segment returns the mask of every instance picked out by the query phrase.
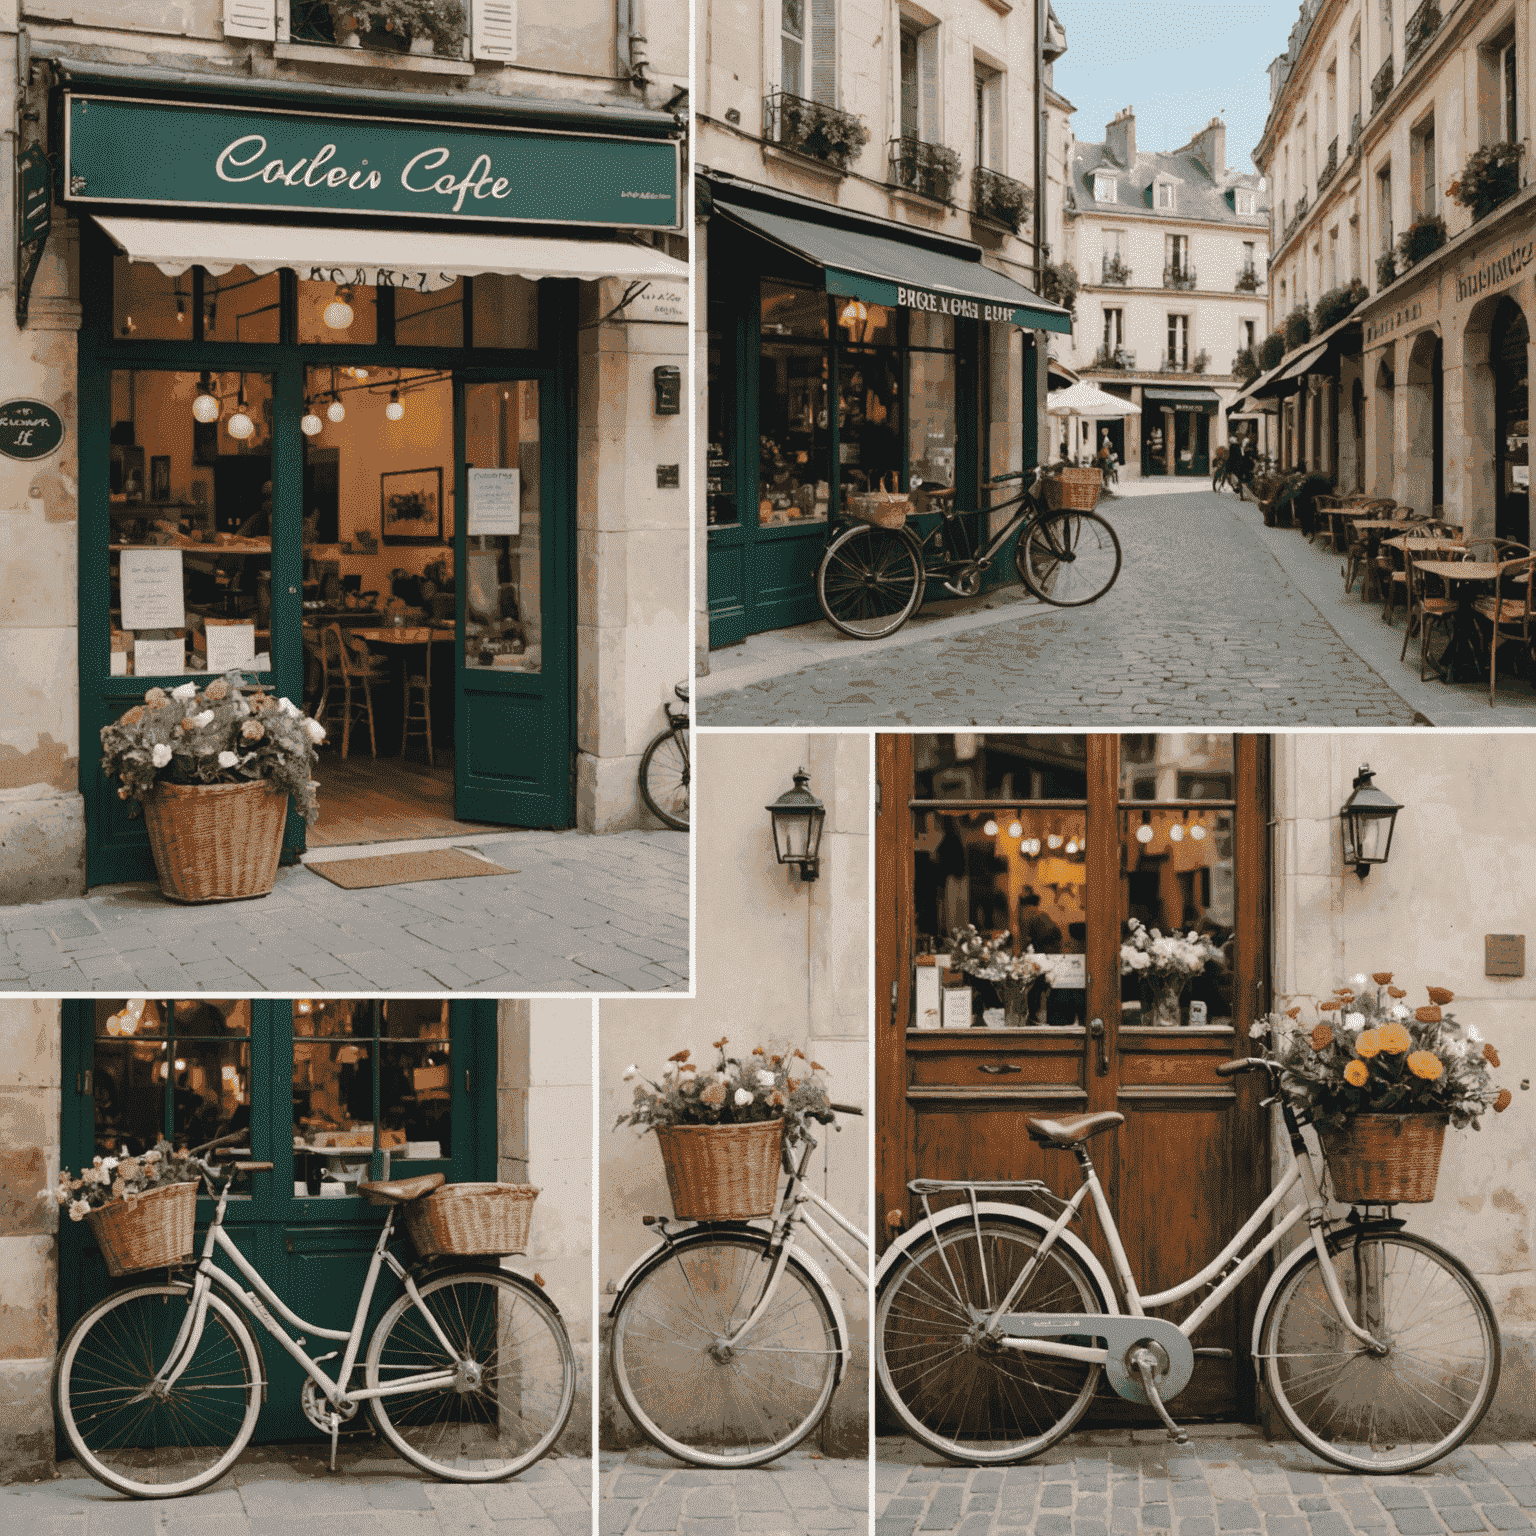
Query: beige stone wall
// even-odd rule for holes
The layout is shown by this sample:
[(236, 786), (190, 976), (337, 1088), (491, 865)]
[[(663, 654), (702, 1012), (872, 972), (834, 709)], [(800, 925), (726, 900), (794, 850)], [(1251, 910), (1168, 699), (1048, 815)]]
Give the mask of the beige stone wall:
[(51, 1395), (53, 1360), (57, 1344), (57, 1208), (38, 1199), (39, 1193), (56, 1182), (60, 1151), (60, 1009), (57, 1001), (0, 1000), (0, 1485), (51, 1476), (54, 1460), (54, 1431)]
[[(1275, 868), (1274, 985), (1278, 1006), (1307, 1005), (1356, 973), (1390, 969), (1418, 1003), (1427, 984), (1446, 986), (1457, 995), (1451, 1011), (1496, 1044), (1503, 1064), (1494, 1077), (1515, 1094), (1508, 1112), (1484, 1117), (1481, 1131), (1448, 1132), (1436, 1199), (1429, 1205), (1398, 1208), (1412, 1230), (1443, 1244), (1470, 1266), (1487, 1290), (1500, 1321), (1505, 1356), (1498, 1398), (1480, 1433), (1492, 1438), (1528, 1437), (1536, 1388), (1536, 1191), (1530, 1175), (1536, 1155), (1536, 1102), (1528, 1088), (1536, 1073), (1536, 1043), (1528, 1026), (1536, 990), (1536, 947), (1528, 948), (1528, 974), (1521, 979), (1484, 976), (1484, 934), (1526, 931), (1530, 914), (1526, 870), (1536, 835), (1530, 804), (1530, 744), (1523, 736), (1439, 732), (1394, 735), (1296, 734), (1275, 737)], [(1377, 770), (1377, 785), (1402, 803), (1389, 861), (1362, 881), (1342, 866), (1338, 815), (1360, 763)]]
[[(714, 1060), (710, 1043), (724, 1033), (738, 1050), (802, 1048), (828, 1068), (834, 1099), (870, 1106), (868, 869), (871, 775), (867, 736), (786, 734), (702, 736), (695, 826), (698, 876), (697, 999), (607, 1000), (599, 1006), (598, 1153), (600, 1191), (598, 1285), (604, 1330), (620, 1277), (653, 1243), (640, 1217), (671, 1212), (666, 1183), (654, 1137), (612, 1127), (631, 1101), (621, 1073), (630, 1063), (657, 1074), (672, 1053), (687, 1046), (702, 1061)], [(867, 1424), (869, 1307), (857, 1284), (828, 1256), (823, 1264), (843, 1299), (852, 1335), (853, 1357), (821, 1434), (829, 1453), (862, 1455)], [(827, 810), (820, 880), (807, 886), (776, 862), (766, 805), (790, 786), (794, 770), (803, 764)], [(826, 1131), (816, 1154), (817, 1187), (842, 1212), (868, 1231), (870, 1121), (851, 1119), (842, 1131)], [(615, 1400), (605, 1374), (600, 1396), (600, 1437), (608, 1449), (638, 1443), (638, 1435)], [(814, 1238), (805, 1238), (813, 1258), (821, 1253)]]

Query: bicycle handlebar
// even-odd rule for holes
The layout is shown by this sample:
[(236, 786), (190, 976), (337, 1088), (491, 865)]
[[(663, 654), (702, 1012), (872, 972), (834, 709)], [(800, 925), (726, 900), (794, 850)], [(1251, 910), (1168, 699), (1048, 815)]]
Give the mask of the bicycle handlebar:
[(1256, 1057), (1229, 1059), (1217, 1064), (1215, 1070), (1218, 1077), (1230, 1077), (1246, 1071), (1263, 1069), (1272, 1072), (1278, 1071), (1278, 1065), (1266, 1058)]
[(250, 1134), (249, 1130), (240, 1130), (188, 1149), (187, 1153), (189, 1157), (224, 1146), (249, 1139)]
[(832, 1102), (829, 1106), (831, 1110), (837, 1113), (860, 1116), (866, 1112), (859, 1107)]

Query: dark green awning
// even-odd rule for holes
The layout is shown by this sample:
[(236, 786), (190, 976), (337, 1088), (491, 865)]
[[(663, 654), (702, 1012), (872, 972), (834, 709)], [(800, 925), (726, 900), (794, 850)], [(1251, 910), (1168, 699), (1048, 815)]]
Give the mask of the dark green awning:
[(1044, 300), (1024, 286), (980, 263), (980, 247), (974, 261), (891, 236), (847, 229), (727, 202), (716, 196), (714, 210), (824, 270), (827, 292), (887, 306), (921, 310), (979, 320), (1009, 322), (1025, 328), (1070, 334), (1072, 321), (1069, 312)]
[(1180, 405), (1216, 406), (1220, 404), (1220, 395), (1210, 388), (1182, 387), (1145, 387), (1142, 392), (1144, 401)]

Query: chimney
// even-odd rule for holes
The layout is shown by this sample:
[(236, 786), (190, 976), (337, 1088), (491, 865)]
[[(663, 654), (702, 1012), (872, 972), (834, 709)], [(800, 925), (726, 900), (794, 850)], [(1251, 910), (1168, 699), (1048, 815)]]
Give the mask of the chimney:
[(1109, 153), (1121, 166), (1130, 169), (1134, 167), (1136, 152), (1135, 118), (1133, 108), (1127, 105), (1106, 127), (1105, 147)]
[(1213, 117), (1208, 125), (1192, 142), (1199, 159), (1203, 162), (1214, 181), (1220, 186), (1226, 170), (1226, 131), (1224, 122), (1218, 117)]

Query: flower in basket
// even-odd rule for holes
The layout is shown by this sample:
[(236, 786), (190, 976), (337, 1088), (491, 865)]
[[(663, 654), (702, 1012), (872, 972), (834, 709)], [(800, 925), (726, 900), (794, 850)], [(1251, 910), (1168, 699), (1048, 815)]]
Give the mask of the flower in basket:
[(1316, 1004), (1321, 1020), (1310, 1026), (1302, 1021), (1300, 1007), (1268, 1015), (1250, 1026), (1250, 1035), (1268, 1059), (1282, 1067), (1281, 1085), (1292, 1105), (1319, 1126), (1342, 1129), (1358, 1114), (1435, 1114), (1447, 1116), (1452, 1126), (1479, 1128), (1479, 1116), (1489, 1108), (1501, 1113), (1512, 1097), (1493, 1083), (1488, 1068), (1499, 1064), (1498, 1055), (1473, 1026), (1460, 1027), (1446, 1006), (1455, 999), (1449, 989), (1427, 987), (1428, 1003), (1410, 1007), (1407, 990), (1394, 984), (1391, 971), (1359, 975)]
[(119, 719), (101, 730), (103, 769), (121, 782), (117, 793), (135, 815), (160, 779), (178, 785), (225, 784), (264, 779), (288, 793), (307, 822), (318, 818), (312, 769), (317, 745), (326, 735), (323, 727), (287, 700), (256, 690), (247, 698), (244, 676), (237, 669), (200, 687), (192, 680), (169, 691), (155, 686)]
[(168, 1186), (199, 1181), (202, 1172), (191, 1158), (162, 1138), (154, 1148), (135, 1156), (122, 1149), (122, 1156), (98, 1156), (74, 1178), (67, 1169), (61, 1169), (58, 1186), (40, 1192), (39, 1198), (66, 1209), (71, 1220), (82, 1221), (89, 1212), (121, 1200), (132, 1206), (140, 1196)]
[(973, 924), (954, 934), (950, 948), (951, 963), (954, 968), (978, 978), (996, 983), (1013, 983), (1028, 984), (1047, 971), (1042, 957), (1037, 955), (1029, 945), (1024, 953), (1016, 955), (1011, 952), (1012, 934), (1005, 930), (993, 939), (986, 939)]
[(1188, 979), (1200, 974), (1208, 962), (1222, 959), (1222, 951), (1192, 929), (1185, 937), (1177, 934), (1164, 935), (1156, 928), (1148, 929), (1138, 919), (1130, 918), (1128, 926), (1131, 931), (1120, 947), (1120, 973), (1157, 979), (1168, 978)]
[(712, 1070), (700, 1070), (687, 1048), (674, 1054), (657, 1082), (645, 1077), (635, 1065), (625, 1069), (624, 1080), (635, 1084), (632, 1108), (616, 1124), (640, 1127), (641, 1131), (677, 1125), (729, 1125), (783, 1119), (785, 1142), (792, 1143), (801, 1137), (807, 1121), (830, 1123), (834, 1117), (822, 1074), (828, 1070), (796, 1048), (782, 1054), (771, 1054), (759, 1046), (748, 1056), (727, 1056), (728, 1040), (725, 1036), (713, 1045), (718, 1057)]

